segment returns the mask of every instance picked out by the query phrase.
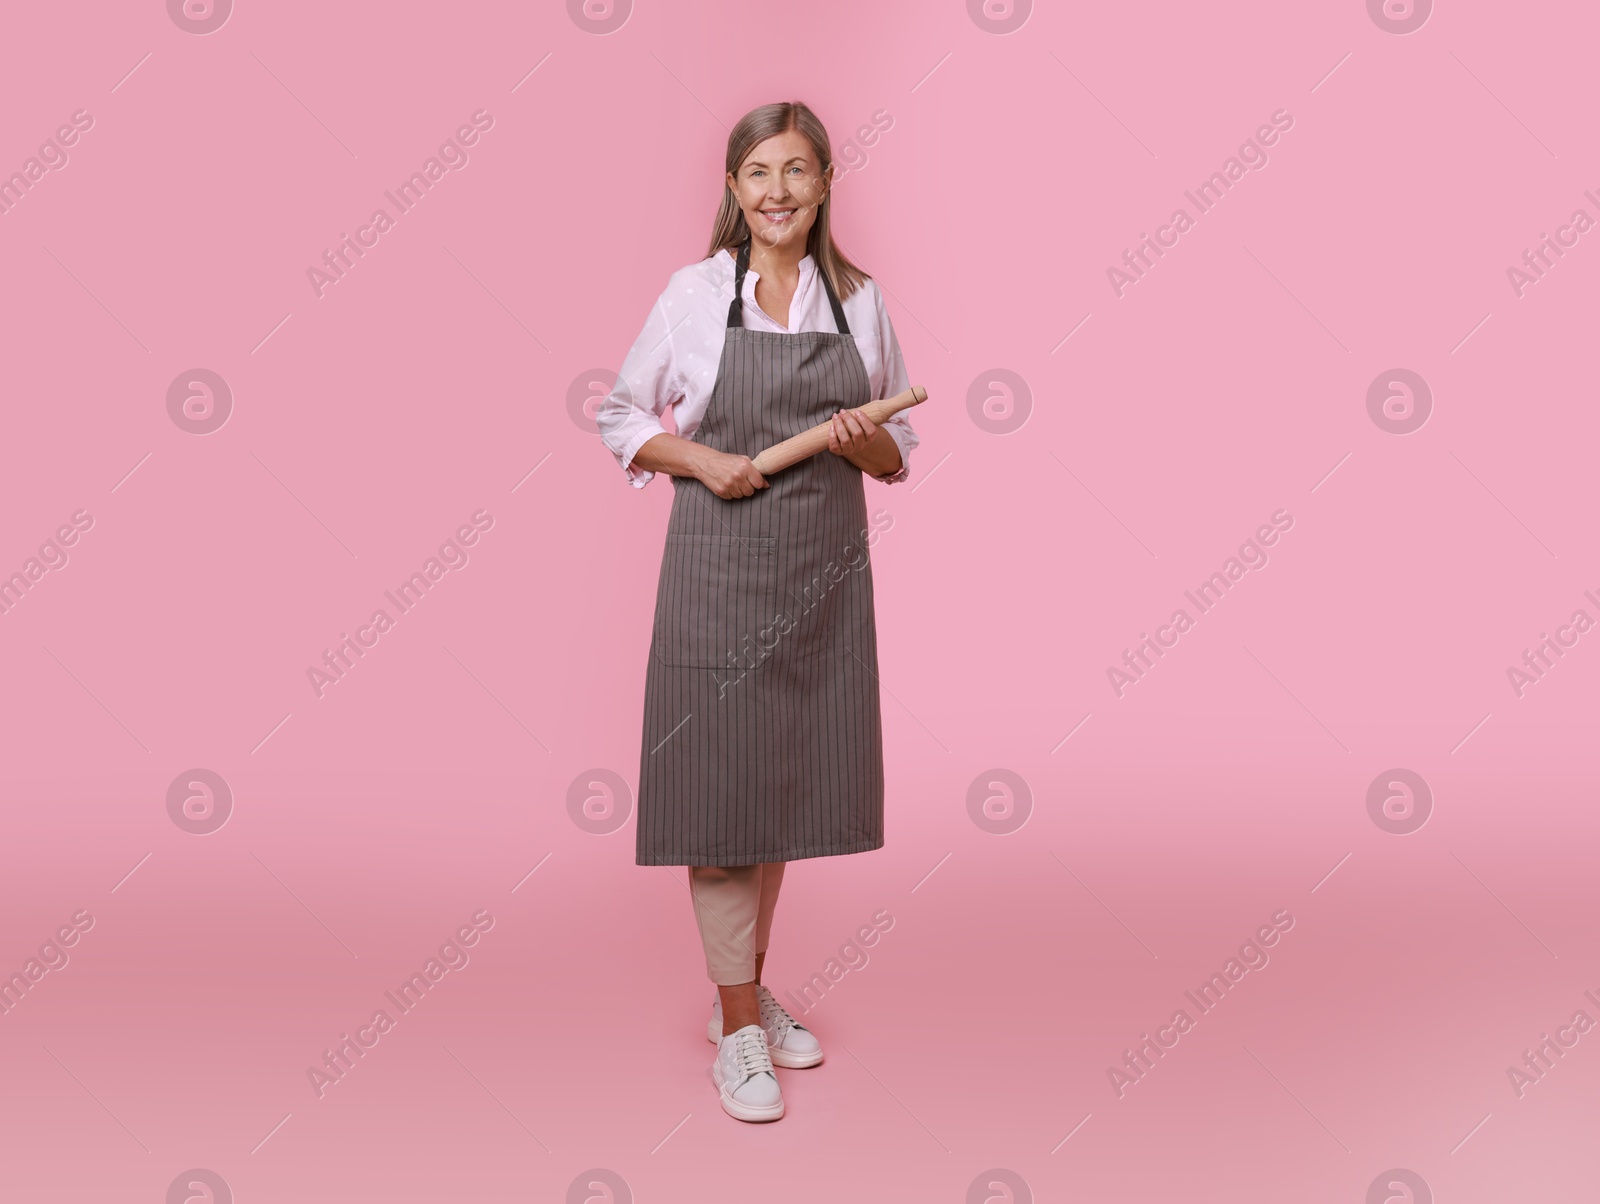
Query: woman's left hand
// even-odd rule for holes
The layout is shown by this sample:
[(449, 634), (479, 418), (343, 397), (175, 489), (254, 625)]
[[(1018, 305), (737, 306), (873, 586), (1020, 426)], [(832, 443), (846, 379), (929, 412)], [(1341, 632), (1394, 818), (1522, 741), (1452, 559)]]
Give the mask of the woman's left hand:
[(840, 410), (831, 418), (828, 445), (830, 451), (837, 455), (845, 456), (856, 455), (865, 451), (879, 428), (861, 410)]

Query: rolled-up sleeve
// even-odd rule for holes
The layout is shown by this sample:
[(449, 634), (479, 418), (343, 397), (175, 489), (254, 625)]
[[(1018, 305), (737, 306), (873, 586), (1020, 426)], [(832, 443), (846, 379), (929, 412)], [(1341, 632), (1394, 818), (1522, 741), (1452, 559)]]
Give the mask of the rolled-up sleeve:
[(595, 415), (601, 441), (610, 450), (631, 486), (642, 489), (656, 474), (632, 464), (640, 447), (655, 435), (668, 433), (660, 421), (660, 414), (684, 395), (676, 369), (665, 305), (666, 292), (657, 300), (643, 328), (623, 362), (615, 385), (599, 406)]
[[(875, 300), (878, 317), (879, 345), (882, 351), (885, 368), (883, 389), (876, 399), (892, 397), (910, 388), (911, 384), (901, 350), (881, 292), (875, 281), (870, 281)], [(900, 452), (902, 462), (900, 468), (892, 474), (872, 478), (886, 484), (903, 482), (909, 476), (909, 454), (918, 445), (919, 439), (908, 419), (909, 410), (902, 410), (889, 418), (882, 425), (894, 440)]]

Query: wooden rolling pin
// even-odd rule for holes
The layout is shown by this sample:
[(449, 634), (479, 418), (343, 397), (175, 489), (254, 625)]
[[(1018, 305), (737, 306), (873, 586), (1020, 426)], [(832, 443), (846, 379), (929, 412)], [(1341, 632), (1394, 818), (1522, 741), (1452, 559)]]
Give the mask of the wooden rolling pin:
[[(765, 477), (828, 449), (831, 421), (819, 424), (761, 452), (752, 462), (757, 471)], [(875, 424), (881, 424), (894, 414), (927, 400), (927, 391), (918, 385), (890, 398), (871, 401), (858, 409)]]

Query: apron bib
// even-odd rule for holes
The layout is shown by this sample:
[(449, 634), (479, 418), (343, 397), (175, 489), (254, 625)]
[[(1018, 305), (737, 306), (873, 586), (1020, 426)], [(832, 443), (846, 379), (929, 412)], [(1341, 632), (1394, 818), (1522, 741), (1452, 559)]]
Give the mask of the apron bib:
[[(769, 485), (750, 497), (724, 501), (694, 477), (672, 477), (674, 497), (660, 571), (646, 679), (639, 782), (636, 864), (646, 865), (740, 865), (855, 853), (883, 847), (884, 779), (873, 590), (862, 470), (826, 451), (768, 477)], [(831, 283), (818, 266), (839, 333), (748, 330), (742, 326), (742, 290), (751, 245), (741, 244), (717, 381), (694, 441), (719, 451), (749, 456), (871, 399), (868, 374)]]

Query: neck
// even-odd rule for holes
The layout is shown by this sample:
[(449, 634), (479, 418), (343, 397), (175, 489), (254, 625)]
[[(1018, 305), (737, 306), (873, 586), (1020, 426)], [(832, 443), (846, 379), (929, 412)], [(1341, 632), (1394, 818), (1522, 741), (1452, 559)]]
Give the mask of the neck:
[(752, 237), (749, 264), (750, 268), (766, 279), (795, 279), (798, 275), (800, 261), (806, 256), (807, 252), (804, 239), (797, 239), (790, 245), (774, 247), (767, 246), (761, 239)]

